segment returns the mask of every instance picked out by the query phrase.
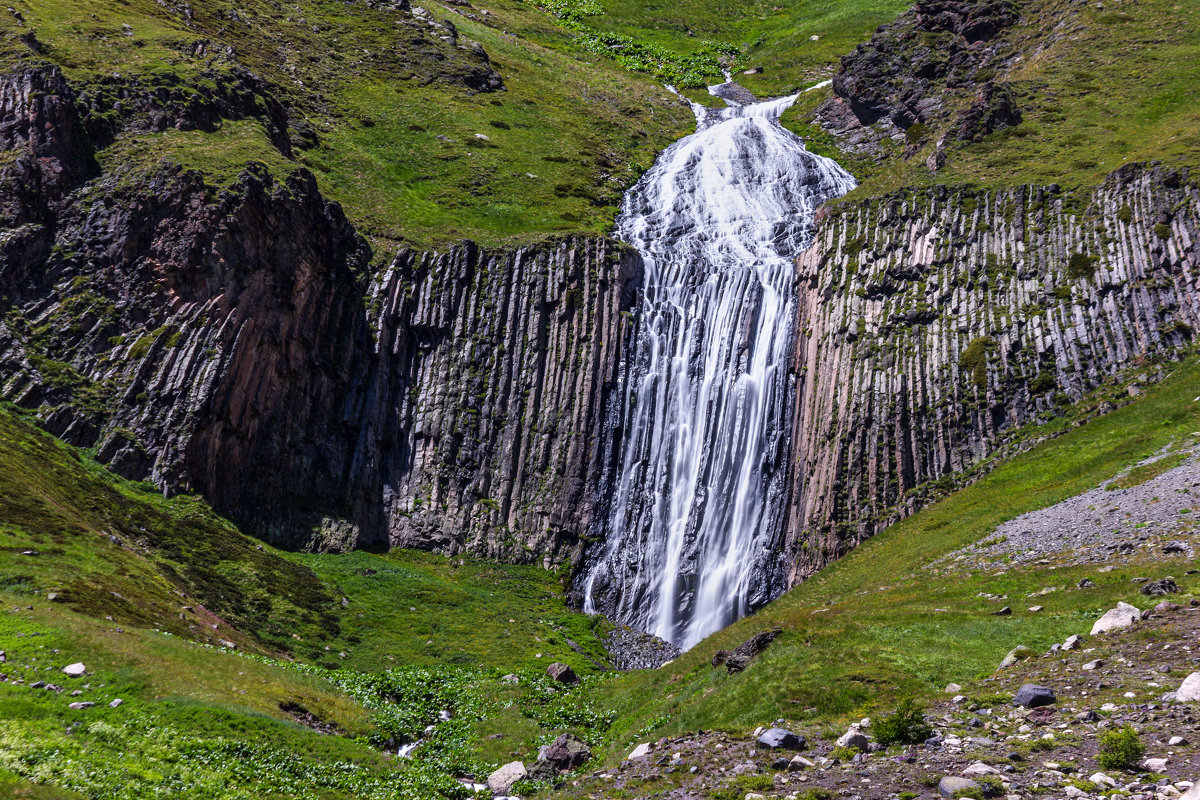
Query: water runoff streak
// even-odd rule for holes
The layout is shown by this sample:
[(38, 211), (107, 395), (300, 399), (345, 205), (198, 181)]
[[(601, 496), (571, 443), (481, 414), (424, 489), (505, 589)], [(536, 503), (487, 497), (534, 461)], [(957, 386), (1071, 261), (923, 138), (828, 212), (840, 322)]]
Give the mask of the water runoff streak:
[[(808, 152), (799, 138), (782, 127), (778, 117), (797, 100), (795, 96), (712, 110), (693, 103), (698, 130), (670, 146), (625, 198), (616, 233), (641, 253), (646, 270), (635, 345), (624, 373), (621, 450), (609, 480), (610, 512), (602, 523), (604, 540), (592, 558), (585, 581), (584, 610), (599, 612), (687, 648), (782, 591), (782, 567), (775, 553), (782, 521), (788, 418), (788, 361), (793, 320), (793, 260), (812, 240), (814, 210), (824, 201), (852, 190), (855, 180), (835, 162)], [(729, 83), (709, 90), (728, 96)]]

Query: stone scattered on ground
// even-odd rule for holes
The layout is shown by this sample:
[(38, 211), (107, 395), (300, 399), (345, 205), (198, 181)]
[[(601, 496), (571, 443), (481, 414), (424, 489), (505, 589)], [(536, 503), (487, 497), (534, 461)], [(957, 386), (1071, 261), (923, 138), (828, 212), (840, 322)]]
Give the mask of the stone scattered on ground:
[(867, 751), (869, 744), (869, 740), (867, 736), (862, 733), (861, 729), (857, 726), (851, 726), (849, 730), (836, 740), (836, 746), (843, 748), (856, 749), (860, 751)]
[(1018, 690), (1013, 700), (1014, 705), (1032, 709), (1055, 704), (1057, 700), (1054, 691), (1048, 687), (1032, 684), (1024, 684)]
[(1020, 662), (1030, 658), (1034, 655), (1033, 651), (1024, 646), (1018, 646), (1009, 652), (1001, 662), (997, 669), (1006, 669)]
[(1137, 624), (1141, 619), (1141, 611), (1134, 606), (1120, 601), (1117, 606), (1107, 612), (1095, 622), (1091, 630), (1091, 635), (1095, 635), (1125, 628)]
[(654, 635), (625, 626), (617, 626), (604, 636), (603, 642), (612, 664), (619, 670), (653, 669), (668, 663), (678, 657), (683, 652), (679, 647)]
[(500, 767), (489, 775), (487, 782), (488, 787), (495, 795), (507, 795), (518, 781), (524, 779), (528, 774), (522, 762), (514, 761)]
[(972, 792), (978, 792), (981, 788), (979, 784), (969, 778), (953, 776), (945, 776), (939, 781), (938, 788), (939, 795), (945, 798), (961, 797), (963, 793)]
[(560, 662), (556, 662), (551, 664), (547, 667), (546, 674), (552, 679), (560, 683), (573, 685), (580, 683), (580, 679), (569, 665)]
[(544, 746), (539, 752), (539, 760), (549, 761), (557, 770), (568, 770), (578, 768), (591, 759), (592, 751), (588, 744), (573, 734), (565, 733), (560, 735), (549, 745)]
[(763, 733), (757, 737), (758, 744), (770, 749), (802, 750), (805, 746), (805, 737), (783, 728), (773, 727)]
[[(637, 747), (635, 757), (611, 768), (581, 775), (565, 788), (569, 798), (608, 800), (615, 797), (708, 800), (716, 796), (747, 797), (737, 780), (750, 773), (770, 779), (769, 787), (751, 791), (771, 800), (802, 798), (810, 791), (823, 790), (839, 800), (892, 800), (906, 792), (921, 800), (950, 796), (973, 783), (981, 789), (1004, 786), (999, 798), (1101, 800), (1102, 794), (1119, 793), (1124, 800), (1200, 800), (1191, 783), (1200, 779), (1200, 746), (1191, 743), (1200, 727), (1200, 702), (1166, 702), (1170, 696), (1189, 696), (1183, 684), (1191, 680), (1200, 693), (1200, 608), (1178, 604), (1140, 621), (1136, 628), (1115, 629), (1106, 636), (1076, 639), (1043, 656), (1028, 659), (973, 683), (961, 680), (936, 697), (925, 715), (935, 734), (923, 745), (882, 749), (869, 741), (850, 758), (844, 749), (852, 732), (868, 740), (861, 722), (836, 741), (796, 720), (774, 720), (761, 730), (738, 735), (704, 730)], [(1132, 724), (1146, 748), (1146, 759), (1166, 759), (1158, 776), (1102, 769), (1098, 763), (1099, 733)], [(784, 753), (757, 740), (772, 727), (807, 736), (804, 755)], [(1026, 684), (1050, 690), (1057, 702), (1031, 708), (1011, 704)], [(1098, 661), (1096, 668), (1085, 672), (1083, 665)]]
[(762, 631), (743, 642), (733, 651), (719, 650), (714, 655), (712, 662), (713, 666), (725, 665), (730, 673), (738, 672), (745, 669), (752, 659), (764, 652), (767, 648), (781, 632), (780, 628)]
[(1140, 590), (1141, 594), (1149, 596), (1165, 596), (1165, 595), (1180, 592), (1173, 578), (1167, 577), (1159, 580), (1152, 581), (1144, 585)]
[(85, 664), (81, 662), (77, 662), (68, 665), (62, 668), (62, 672), (68, 676), (73, 678), (80, 677), (86, 674), (87, 670)]
[(1200, 672), (1193, 672), (1183, 681), (1180, 687), (1175, 694), (1175, 698), (1176, 702), (1193, 702), (1200, 701)]
[(1182, 456), (1184, 462), (1137, 486), (1118, 488), (1120, 476), (1111, 483), (1046, 508), (1021, 515), (1003, 524), (982, 541), (952, 553), (940, 560), (938, 566), (971, 569), (1010, 569), (1051, 559), (1060, 564), (1106, 564), (1117, 555), (1127, 556), (1131, 554), (1193, 556), (1200, 541), (1200, 534), (1190, 512), (1200, 504), (1200, 447), (1181, 454), (1161, 453), (1143, 463)]
[(632, 760), (648, 756), (651, 750), (651, 743), (641, 743), (632, 750), (627, 757), (627, 760), (633, 761)]

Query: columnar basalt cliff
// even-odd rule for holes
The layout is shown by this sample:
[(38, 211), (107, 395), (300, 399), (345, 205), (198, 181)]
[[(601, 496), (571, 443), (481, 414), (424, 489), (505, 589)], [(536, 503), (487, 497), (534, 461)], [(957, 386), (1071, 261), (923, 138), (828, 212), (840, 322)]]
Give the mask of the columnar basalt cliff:
[(603, 413), (620, 357), (625, 321), (641, 271), (638, 256), (606, 239), (564, 239), (538, 247), (488, 253), (468, 243), (437, 255), (402, 251), (376, 279), (370, 278), (371, 250), (338, 208), (322, 198), (311, 175), (298, 168), (284, 182), (253, 164), (226, 190), (213, 189), (201, 174), (165, 165), (143, 173), (99, 175), (68, 87), (56, 69), (11, 74), (0, 83), (3, 144), (17, 155), (0, 169), (11, 221), (0, 235), (0, 396), (34, 411), (50, 431), (75, 444), (95, 448), (98, 458), (126, 477), (152, 480), (166, 492), (197, 491), (252, 532), (288, 546), (338, 547), (403, 545), (550, 563), (577, 556), (593, 506)]
[(1118, 171), (1091, 196), (1072, 196), (1050, 186), (993, 191), (933, 189), (841, 205), (822, 221), (814, 245), (796, 261), (800, 296), (795, 359), (796, 391), (788, 546), (794, 581), (808, 575), (855, 544), (917, 508), (937, 480), (979, 464), (1024, 423), (1047, 418), (1110, 378), (1150, 359), (1167, 359), (1190, 341), (1200, 320), (1200, 187), (1186, 171), (1132, 165)]
[(570, 239), (538, 247), (491, 255), (467, 245), (441, 255), (402, 253), (371, 290), (371, 303), (379, 305), (380, 390), (391, 394), (384, 409), (367, 414), (390, 444), (379, 456), (389, 540), (396, 545), (468, 550), (494, 557), (555, 563), (580, 556), (583, 533), (589, 529), (598, 490), (604, 416), (619, 368), (629, 312), (642, 274), (638, 254), (605, 239)]

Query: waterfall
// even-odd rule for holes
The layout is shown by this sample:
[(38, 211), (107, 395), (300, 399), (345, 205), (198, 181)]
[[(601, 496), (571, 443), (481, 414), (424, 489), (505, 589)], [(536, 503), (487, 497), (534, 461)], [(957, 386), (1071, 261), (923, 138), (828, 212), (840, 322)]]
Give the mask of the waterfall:
[[(608, 511), (600, 525), (604, 541), (596, 546), (586, 571), (583, 606), (687, 648), (780, 593), (784, 587), (780, 556), (788, 440), (788, 369), (794, 313), (793, 260), (812, 240), (814, 210), (823, 202), (852, 190), (855, 180), (833, 161), (813, 154), (777, 120), (798, 96), (713, 109), (693, 104), (698, 130), (670, 146), (625, 197), (616, 234), (641, 252), (646, 269), (633, 350), (624, 366), (619, 448), (608, 484)], [(737, 98), (729, 82), (709, 90), (714, 94)]]

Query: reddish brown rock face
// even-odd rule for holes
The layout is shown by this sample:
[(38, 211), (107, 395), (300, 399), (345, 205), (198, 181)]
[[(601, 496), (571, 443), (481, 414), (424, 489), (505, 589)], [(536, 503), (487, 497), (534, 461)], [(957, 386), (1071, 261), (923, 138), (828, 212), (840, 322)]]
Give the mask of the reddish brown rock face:
[(57, 72), (14, 75), (0, 82), (5, 143), (30, 155), (16, 162), (61, 165), (62, 184), (44, 181), (3, 196), (40, 221), (29, 227), (27, 247), (10, 233), (0, 266), (0, 298), (13, 314), (0, 324), (0, 395), (35, 410), (51, 431), (76, 444), (96, 447), (99, 458), (127, 477), (152, 480), (166, 492), (196, 491), (252, 532), (286, 546), (334, 548), (399, 545), (553, 563), (578, 554), (594, 501), (604, 410), (623, 346), (625, 319), (641, 269), (638, 258), (606, 240), (562, 240), (533, 249), (488, 253), (468, 244), (438, 255), (402, 252), (372, 280), (370, 249), (334, 204), (327, 203), (302, 169), (282, 186), (260, 169), (249, 168), (230, 189), (216, 193), (198, 174), (167, 167), (130, 181), (101, 176), (85, 184), (90, 155), (73, 106), (37, 95), (47, 81), (59, 81), (58, 99), (71, 96)]

